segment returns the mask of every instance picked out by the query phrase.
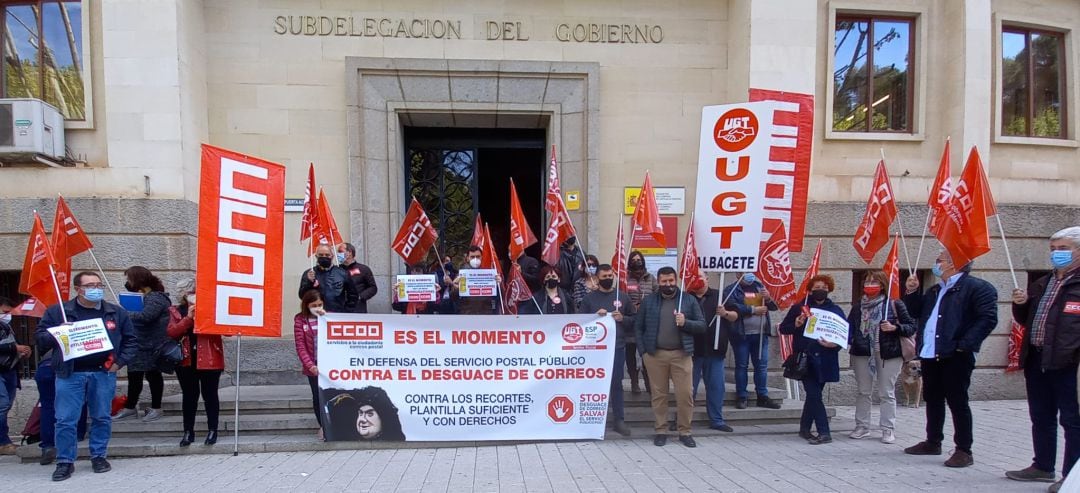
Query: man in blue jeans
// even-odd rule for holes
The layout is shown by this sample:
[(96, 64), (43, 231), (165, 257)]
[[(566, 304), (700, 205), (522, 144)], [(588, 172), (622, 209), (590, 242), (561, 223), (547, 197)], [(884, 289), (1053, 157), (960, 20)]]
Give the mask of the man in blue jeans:
[(695, 296), (704, 314), (711, 314), (705, 317), (709, 323), (706, 332), (694, 336), (693, 394), (696, 400), (698, 385), (704, 379), (706, 390), (706, 407), (711, 429), (727, 432), (734, 431), (725, 421), (722, 410), (726, 390), (725, 385), (725, 371), (724, 364), (729, 342), (730, 323), (738, 318), (735, 312), (726, 310), (719, 302), (719, 290), (709, 287), (704, 280), (697, 280), (687, 286), (687, 290)]
[(598, 288), (586, 294), (579, 308), (579, 313), (595, 313), (602, 316), (610, 313), (616, 322), (617, 327), (615, 340), (614, 359), (610, 391), (610, 406), (613, 418), (615, 431), (627, 437), (632, 433), (624, 420), (624, 404), (623, 371), (625, 363), (625, 344), (626, 334), (633, 329), (634, 317), (634, 307), (626, 292), (616, 290), (613, 267), (607, 263), (597, 267)]
[[(34, 376), (38, 388), (40, 412), (40, 439), (39, 446), (42, 452), (39, 464), (44, 465), (52, 464), (56, 459), (55, 436), (55, 374), (52, 367), (52, 352), (46, 352), (41, 358)], [(77, 441), (81, 442), (86, 439), (88, 409), (84, 404), (77, 425)]]
[[(125, 309), (104, 301), (102, 278), (97, 273), (81, 272), (75, 276), (73, 282), (77, 297), (67, 302), (50, 306), (46, 311), (34, 334), (40, 351), (53, 351), (52, 366), (56, 374), (55, 427), (55, 440), (57, 452), (57, 466), (52, 476), (53, 481), (67, 480), (72, 474), (77, 453), (76, 424), (84, 404), (88, 405), (91, 422), (89, 441), (92, 468), (95, 473), (108, 472), (112, 468), (106, 458), (111, 431), (111, 404), (116, 388), (116, 372), (134, 357), (137, 350), (137, 342), (134, 328)], [(101, 319), (107, 331), (114, 350), (90, 354), (64, 362), (57, 340), (46, 330), (63, 324), (67, 322)]]
[(731, 324), (730, 339), (735, 359), (736, 409), (745, 409), (748, 404), (748, 363), (753, 362), (753, 370), (755, 389), (757, 395), (756, 406), (779, 410), (780, 403), (769, 398), (767, 384), (768, 352), (768, 338), (771, 330), (770, 311), (776, 311), (778, 307), (753, 273), (746, 273), (736, 282), (724, 288), (725, 309), (738, 313), (738, 319)]
[(13, 455), (17, 447), (10, 439), (9, 427), (7, 422), (8, 414), (14, 402), (19, 382), (17, 369), (20, 361), (29, 356), (31, 351), (29, 346), (19, 345), (15, 340), (13, 330), (10, 325), (11, 319), (10, 313), (14, 305), (10, 299), (0, 296), (0, 455)]

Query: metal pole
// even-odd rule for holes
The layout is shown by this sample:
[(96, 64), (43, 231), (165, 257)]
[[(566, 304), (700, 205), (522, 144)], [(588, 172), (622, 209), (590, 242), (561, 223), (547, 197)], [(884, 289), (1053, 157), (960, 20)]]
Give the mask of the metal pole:
[(921, 259), (921, 253), (926, 234), (933, 209), (928, 209), (926, 220), (924, 226), (920, 240), (919, 244), (919, 248), (915, 264), (913, 267), (917, 269)]
[(62, 299), (61, 293), (52, 264), (49, 264), (49, 268), (55, 291), (58, 298), (58, 302), (60, 306), (60, 311), (62, 318), (63, 323), (67, 325), (68, 321), (66, 316), (66, 312), (63, 307), (63, 305), (66, 300)]
[[(714, 334), (714, 350), (718, 350), (719, 345), (720, 323), (720, 317), (715, 317), (716, 330)], [(718, 307), (722, 305), (724, 301), (721, 301), (722, 294), (725, 286), (724, 287), (725, 272), (720, 272), (719, 283), (720, 290), (718, 294)]]
[(995, 218), (997, 222), (1007, 258), (1009, 270), (1014, 284), (1014, 289), (1019, 289), (1018, 281), (1016, 275), (1009, 251), (1003, 227), (1000, 219), (1000, 215), (995, 214)]
[(98, 271), (101, 275), (101, 277), (114, 299), (114, 301), (119, 302), (118, 297), (108, 280), (108, 279), (103, 270), (96, 257), (92, 248), (88, 249), (88, 250), (95, 265)]
[(241, 343), (242, 335), (237, 334), (236, 362), (235, 392), (234, 405), (234, 447), (233, 456), (238, 456), (239, 415), (240, 376), (240, 365)]

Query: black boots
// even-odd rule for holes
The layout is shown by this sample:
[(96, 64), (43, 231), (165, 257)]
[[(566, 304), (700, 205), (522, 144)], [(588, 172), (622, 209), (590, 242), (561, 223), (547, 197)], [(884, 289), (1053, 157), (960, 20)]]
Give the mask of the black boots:
[(210, 430), (203, 444), (208, 446), (216, 444), (217, 440), (218, 434), (217, 430)]
[(179, 443), (179, 447), (188, 447), (195, 439), (193, 431), (184, 431), (181, 441)]

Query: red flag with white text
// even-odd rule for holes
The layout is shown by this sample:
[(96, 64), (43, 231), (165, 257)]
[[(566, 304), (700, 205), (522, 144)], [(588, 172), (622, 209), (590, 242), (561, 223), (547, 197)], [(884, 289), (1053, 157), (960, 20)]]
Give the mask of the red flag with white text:
[(392, 244), (392, 249), (401, 256), (408, 265), (414, 265), (421, 262), (438, 239), (438, 235), (422, 207), (417, 200), (413, 198), (407, 213)]
[(70, 284), (72, 267), (71, 258), (80, 253), (90, 250), (93, 246), (90, 240), (75, 218), (62, 196), (58, 198), (51, 238), (51, 246), (56, 264), (56, 276), (62, 299), (67, 300), (70, 294)]
[(527, 221), (521, 206), (513, 179), (511, 179), (510, 184), (511, 192), (510, 201), (510, 229), (509, 256), (510, 260), (517, 260), (525, 253), (525, 249), (536, 243), (537, 239), (534, 235)]
[(934, 232), (938, 239), (948, 251), (955, 267), (959, 268), (977, 257), (990, 251), (988, 217), (996, 213), (996, 209), (977, 149), (973, 147), (954, 191), (953, 198), (953, 209), (939, 231)]
[(616, 278), (618, 283), (618, 289), (622, 291), (627, 291), (627, 261), (628, 263), (626, 248), (626, 244), (624, 238), (623, 219), (620, 217), (619, 225), (617, 235), (616, 251), (612, 258), (611, 263)]
[(642, 233), (651, 235), (655, 241), (662, 245), (665, 244), (665, 233), (659, 215), (658, 207), (656, 203), (654, 190), (651, 183), (649, 172), (647, 170), (641, 192), (637, 200), (634, 213), (632, 217), (632, 224), (640, 227)]
[(531, 299), (531, 293), (527, 283), (524, 278), (520, 265), (515, 260), (511, 264), (509, 274), (506, 281), (505, 294), (507, 312), (517, 314), (517, 304)]
[(300, 241), (302, 242), (307, 239), (311, 238), (315, 223), (317, 222), (316, 191), (315, 175), (313, 163), (309, 163), (309, 171), (306, 185), (301, 222)]
[(1004, 371), (1011, 372), (1021, 370), (1020, 359), (1021, 350), (1024, 339), (1026, 336), (1026, 327), (1013, 319), (1011, 325), (1010, 337), (1008, 342), (1007, 357), (1007, 365)]
[(707, 284), (707, 279), (705, 275), (701, 270), (694, 235), (694, 218), (692, 213), (689, 227), (688, 227), (685, 239), (684, 250), (680, 264), (680, 277), (685, 288), (692, 291), (702, 283)]
[(884, 161), (878, 163), (873, 184), (862, 220), (853, 239), (853, 245), (857, 253), (866, 263), (870, 263), (878, 251), (888, 243), (890, 227), (897, 215), (897, 208), (893, 192)]
[[(319, 239), (318, 243), (324, 243), (329, 244), (332, 248), (344, 242), (337, 225), (327, 198), (325, 190), (320, 189), (318, 200), (318, 209), (317, 222), (315, 230), (315, 238)], [(313, 240), (312, 254), (318, 245)]]
[(57, 289), (54, 283), (53, 270), (56, 263), (40, 217), (35, 211), (33, 224), (28, 241), (19, 286), (19, 292), (35, 297), (47, 306), (64, 301), (58, 298)]
[(546, 234), (541, 256), (543, 261), (551, 265), (556, 265), (559, 258), (561, 245), (571, 237), (577, 236), (565, 206), (560, 196), (555, 202), (555, 212), (551, 213), (548, 228)]
[(889, 290), (889, 299), (894, 300), (900, 300), (902, 293), (900, 283), (901, 274), (898, 253), (898, 246), (899, 240), (897, 235), (894, 240), (884, 265), (883, 270), (889, 281), (889, 286), (883, 287)]
[(954, 195), (951, 177), (951, 143), (947, 140), (941, 157), (938, 170), (930, 191), (927, 204), (930, 209), (929, 229), (936, 237), (943, 227), (950, 213), (955, 207)]
[(760, 258), (756, 275), (780, 309), (785, 309), (791, 306), (796, 300), (796, 288), (790, 260), (790, 252), (784, 223), (780, 223), (767, 241), (762, 243)]
[(820, 266), (820, 258), (822, 246), (822, 241), (820, 238), (809, 266), (807, 269), (798, 291), (797, 298), (805, 300), (809, 293), (810, 284), (809, 283), (810, 279), (818, 275)]

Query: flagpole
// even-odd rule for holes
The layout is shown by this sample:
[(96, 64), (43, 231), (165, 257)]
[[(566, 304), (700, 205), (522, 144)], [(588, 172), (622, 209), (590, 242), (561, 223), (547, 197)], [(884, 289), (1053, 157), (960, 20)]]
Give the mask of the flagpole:
[[(615, 279), (616, 303), (616, 308), (621, 303), (619, 299), (620, 290), (620, 272), (627, 266), (615, 266), (614, 270), (616, 274)], [(615, 262), (623, 262), (620, 254), (621, 248), (621, 243), (620, 238), (617, 237), (617, 242), (615, 258)], [(624, 219), (620, 212), (619, 227), (619, 232), (622, 232)]]
[(1018, 282), (1009, 250), (1006, 239), (1004, 230), (1000, 218), (1000, 214), (995, 214), (995, 217), (1003, 243), (1011, 276), (1014, 284), (1014, 289), (1019, 289)]
[(926, 234), (930, 220), (933, 210), (932, 208), (928, 208), (928, 210), (923, 230), (921, 236), (919, 244), (919, 248), (917, 254), (916, 262), (914, 266), (916, 268), (918, 268), (921, 258), (921, 253)]
[(886, 297), (884, 301), (885, 303), (883, 320), (888, 320), (889, 312), (889, 307), (891, 303), (891, 290), (892, 286), (893, 274), (891, 267), (890, 272), (888, 279), (888, 286), (886, 289)]
[(118, 302), (118, 298), (102, 268), (96, 257), (94, 253), (93, 248), (88, 249), (88, 250), (95, 265), (98, 271), (101, 275), (101, 277), (113, 298)]
[(236, 362), (235, 392), (234, 403), (234, 447), (233, 456), (238, 456), (239, 415), (240, 375), (240, 361), (241, 343), (242, 335), (237, 333)]
[(58, 302), (61, 306), (59, 310), (61, 314), (63, 323), (67, 325), (68, 321), (63, 305), (66, 300), (62, 298), (58, 283), (56, 278), (56, 274), (53, 266), (49, 263), (49, 268), (55, 291), (58, 298)]
[[(716, 328), (714, 335), (714, 340), (713, 349), (717, 351), (719, 350), (719, 346), (720, 326), (721, 322), (720, 317), (716, 317), (714, 313), (714, 317)], [(725, 272), (721, 271), (719, 275), (719, 285), (718, 302), (717, 309), (724, 304), (721, 300), (724, 288), (725, 276)]]
[[(896, 223), (898, 228), (902, 247), (904, 251), (906, 261), (910, 274), (914, 274), (914, 269), (912, 266), (906, 243), (906, 241), (902, 225), (902, 217), (897, 217)], [(879, 148), (881, 154), (882, 162), (885, 163), (885, 155), (883, 147)], [(900, 216), (899, 211), (899, 207), (895, 200), (895, 194), (892, 199), (897, 208), (897, 215)], [(889, 193), (892, 193), (891, 189)]]

